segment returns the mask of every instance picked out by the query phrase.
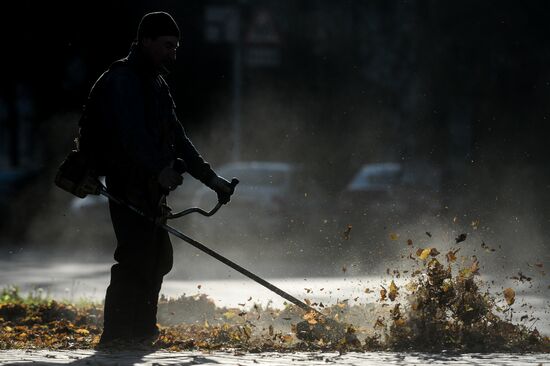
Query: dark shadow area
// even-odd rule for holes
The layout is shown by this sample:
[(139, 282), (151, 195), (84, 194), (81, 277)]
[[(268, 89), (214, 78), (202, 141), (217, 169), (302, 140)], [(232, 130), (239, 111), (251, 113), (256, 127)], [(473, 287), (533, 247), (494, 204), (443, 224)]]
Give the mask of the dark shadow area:
[[(147, 356), (154, 354), (155, 350), (145, 351), (147, 350), (141, 350), (137, 351), (114, 351), (110, 352), (100, 351), (96, 351), (93, 355), (80, 358), (75, 354), (68, 357), (77, 359), (71, 362), (55, 362), (55, 355), (49, 354), (39, 357), (51, 359), (47, 361), (34, 360), (27, 362), (22, 362), (4, 363), (5, 366), (10, 366), (21, 365), (19, 366), (36, 365), (52, 366), (59, 365), (72, 365), (76, 366), (87, 365), (133, 365), (145, 362), (149, 362), (152, 364), (157, 364), (162, 363), (164, 358), (170, 358), (173, 362), (174, 356), (167, 353), (158, 356), (148, 360)], [(185, 365), (218, 364), (217, 362), (201, 355), (184, 355), (182, 362), (178, 361), (178, 365)]]

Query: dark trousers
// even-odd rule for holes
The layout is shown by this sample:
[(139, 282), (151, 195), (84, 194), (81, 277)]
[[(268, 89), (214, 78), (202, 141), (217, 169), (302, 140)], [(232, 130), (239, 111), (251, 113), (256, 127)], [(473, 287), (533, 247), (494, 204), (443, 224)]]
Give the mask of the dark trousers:
[(102, 336), (102, 341), (108, 341), (116, 339), (133, 339), (148, 338), (157, 334), (156, 318), (158, 298), (163, 278), (171, 269), (173, 264), (173, 252), (171, 243), (167, 232), (146, 219), (131, 211), (127, 208), (110, 201), (109, 205), (112, 222), (117, 240), (117, 246), (114, 257), (117, 263), (111, 267), (111, 281), (106, 293), (104, 312), (104, 332)]

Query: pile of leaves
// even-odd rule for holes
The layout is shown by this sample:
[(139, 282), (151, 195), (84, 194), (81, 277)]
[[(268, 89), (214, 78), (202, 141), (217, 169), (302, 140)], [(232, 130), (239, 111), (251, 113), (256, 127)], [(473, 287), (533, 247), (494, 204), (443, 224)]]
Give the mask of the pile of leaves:
[(456, 259), (454, 250), (446, 254), (447, 266), (443, 265), (437, 258), (439, 253), (430, 247), (431, 254), (427, 256), (419, 252), (419, 257), (424, 257), (424, 268), (415, 281), (411, 281), (407, 286), (409, 292), (404, 310), (401, 303), (396, 303), (390, 311), (390, 323), (386, 331), (384, 347), (394, 350), (434, 351), (449, 350), (461, 352), (499, 352), (550, 351), (550, 340), (540, 335), (536, 328), (532, 330), (521, 324), (515, 324), (505, 320), (506, 311), (510, 311), (515, 299), (515, 291), (508, 287), (503, 293), (508, 309), (503, 309), (495, 304), (495, 300), (488, 291), (482, 292), (476, 277), (479, 273), (479, 263), (476, 257), (472, 256), (470, 265), (463, 266), (454, 277), (452, 264)]
[[(515, 301), (515, 291), (511, 288), (503, 289), (498, 300), (485, 289), (479, 278), (480, 264), (476, 256), (462, 258), (462, 263), (458, 265), (457, 250), (452, 249), (444, 256), (435, 248), (422, 248), (408, 254), (417, 266), (410, 273), (409, 282), (398, 287), (393, 278), (389, 285), (380, 287), (378, 300), (374, 303), (351, 305), (348, 299), (329, 306), (308, 302), (324, 314), (323, 319), (289, 304), (283, 309), (242, 304), (241, 308), (219, 308), (205, 295), (185, 296), (175, 299), (160, 298), (158, 316), (161, 333), (155, 346), (174, 351), (194, 349), (206, 350), (233, 349), (250, 352), (315, 350), (364, 351), (380, 350), (399, 351), (436, 351), (448, 350), (460, 352), (550, 352), (550, 340), (534, 329), (507, 320)], [(23, 348), (73, 349), (95, 347), (101, 333), (102, 315), (101, 305), (93, 304), (76, 305), (43, 299), (22, 298), (14, 288), (7, 288), (0, 294), (0, 349)], [(330, 330), (332, 322), (342, 324), (344, 331)], [(394, 279), (400, 278), (399, 271), (393, 271)]]
[(78, 349), (89, 348), (98, 342), (102, 330), (101, 325), (103, 321), (103, 313), (100, 307), (94, 304), (84, 304), (78, 305), (31, 297), (24, 299), (20, 296), (17, 288), (10, 287), (3, 290), (0, 296), (0, 349), (19, 348), (29, 349), (33, 348), (58, 349)]

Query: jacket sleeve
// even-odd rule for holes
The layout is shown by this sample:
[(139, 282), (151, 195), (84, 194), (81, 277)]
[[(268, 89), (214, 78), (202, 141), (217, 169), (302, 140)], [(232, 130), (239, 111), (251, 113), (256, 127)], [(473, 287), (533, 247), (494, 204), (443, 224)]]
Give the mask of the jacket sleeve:
[(187, 171), (195, 178), (199, 180), (209, 187), (209, 183), (216, 174), (209, 165), (198, 152), (195, 147), (187, 136), (183, 127), (177, 118), (174, 109), (173, 111), (173, 116), (176, 127), (175, 135), (175, 148), (177, 157), (183, 159), (187, 167)]
[(102, 95), (103, 115), (107, 122), (108, 133), (112, 134), (117, 150), (125, 156), (120, 161), (128, 160), (137, 169), (150, 176), (157, 176), (164, 167), (160, 154), (154, 146), (154, 142), (147, 130), (145, 114), (145, 106), (141, 83), (138, 77), (127, 71), (119, 69), (107, 75)]

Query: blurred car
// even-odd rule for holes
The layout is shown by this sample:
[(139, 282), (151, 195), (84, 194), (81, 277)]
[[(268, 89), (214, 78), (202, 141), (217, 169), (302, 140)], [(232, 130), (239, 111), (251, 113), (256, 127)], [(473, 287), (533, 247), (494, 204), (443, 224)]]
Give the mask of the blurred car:
[(441, 208), (440, 192), (441, 184), (441, 176), (440, 171), (428, 163), (420, 162), (401, 163), (391, 162), (364, 164), (347, 185), (340, 196), (339, 203), (340, 212), (349, 217), (369, 216), (374, 221), (378, 221), (382, 217), (389, 217), (406, 220), (422, 213), (432, 214)]
[[(216, 170), (218, 174), (229, 180), (234, 177), (238, 178), (240, 182), (237, 187), (238, 195), (238, 199), (232, 202), (232, 206), (243, 205), (248, 207), (252, 206), (265, 212), (270, 214), (280, 212), (291, 190), (297, 168), (294, 164), (279, 162), (261, 162), (253, 161), (251, 162), (235, 162), (224, 165)], [(195, 192), (193, 203), (198, 206), (205, 207), (211, 206), (216, 204), (215, 194), (208, 188), (204, 186)]]

